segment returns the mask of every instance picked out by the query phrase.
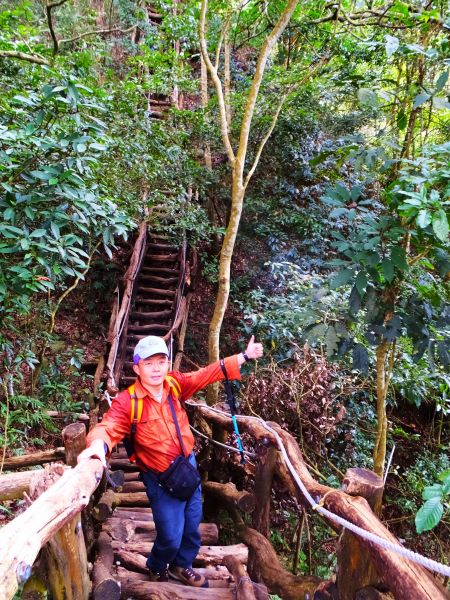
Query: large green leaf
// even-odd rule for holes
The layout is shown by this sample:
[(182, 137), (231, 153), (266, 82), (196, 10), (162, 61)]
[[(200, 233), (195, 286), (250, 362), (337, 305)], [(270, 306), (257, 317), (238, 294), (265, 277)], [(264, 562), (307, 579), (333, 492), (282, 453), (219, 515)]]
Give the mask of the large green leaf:
[(435, 92), (435, 93), (439, 92), (444, 88), (447, 83), (449, 76), (449, 71), (447, 70), (440, 75), (436, 83)]
[(421, 106), (427, 101), (430, 99), (431, 95), (427, 93), (421, 93), (416, 96), (414, 100), (413, 109), (419, 108)]
[(418, 533), (431, 530), (438, 524), (443, 514), (443, 506), (439, 497), (433, 497), (426, 501), (416, 514), (415, 521), (416, 529)]
[(335, 275), (334, 275), (330, 282), (330, 286), (333, 290), (346, 284), (353, 278), (354, 274), (353, 269), (344, 269), (340, 271)]
[(394, 277), (394, 264), (390, 259), (386, 258), (384, 258), (381, 263), (383, 275), (388, 283), (391, 283)]
[(439, 484), (433, 484), (432, 486), (428, 486), (424, 488), (422, 495), (423, 500), (428, 500), (434, 498), (441, 498), (443, 494), (443, 485)]
[(369, 359), (367, 350), (362, 344), (356, 343), (353, 349), (353, 362), (352, 367), (354, 370), (358, 370), (365, 374), (369, 373), (368, 372)]
[(448, 241), (449, 229), (449, 225), (448, 221), (447, 216), (444, 210), (441, 209), (433, 215), (432, 224), (433, 230), (436, 236), (440, 241), (444, 242)]

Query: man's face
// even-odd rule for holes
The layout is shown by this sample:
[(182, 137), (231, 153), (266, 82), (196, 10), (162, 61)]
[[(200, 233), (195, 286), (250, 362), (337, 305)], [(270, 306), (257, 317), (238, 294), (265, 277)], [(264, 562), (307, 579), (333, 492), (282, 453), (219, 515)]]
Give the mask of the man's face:
[(148, 358), (140, 360), (138, 364), (133, 366), (134, 371), (140, 378), (143, 385), (150, 387), (160, 387), (164, 380), (169, 370), (169, 362), (167, 357), (163, 354), (157, 354)]

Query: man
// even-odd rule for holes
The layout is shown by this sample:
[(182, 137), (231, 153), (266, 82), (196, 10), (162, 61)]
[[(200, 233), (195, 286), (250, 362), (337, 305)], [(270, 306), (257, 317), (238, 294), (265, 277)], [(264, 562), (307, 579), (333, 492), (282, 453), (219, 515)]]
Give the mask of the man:
[[(169, 378), (169, 354), (167, 346), (163, 339), (155, 336), (147, 336), (139, 341), (134, 350), (133, 368), (137, 376), (135, 384), (117, 396), (101, 422), (87, 436), (88, 448), (79, 455), (78, 461), (97, 456), (106, 467), (106, 454), (131, 431), (131, 394), (143, 399), (142, 414), (136, 429), (134, 448), (137, 464), (141, 471), (152, 511), (157, 535), (147, 562), (151, 581), (167, 581), (169, 576), (195, 587), (208, 587), (208, 583), (203, 576), (193, 570), (192, 565), (200, 546), (199, 525), (202, 517), (201, 490), (199, 485), (189, 500), (181, 500), (173, 496), (160, 485), (157, 478), (182, 452), (168, 397), (170, 393), (183, 444), (191, 464), (197, 466), (192, 452), (194, 441), (183, 402), (208, 385), (224, 378), (219, 361), (197, 371), (188, 373), (171, 372)], [(255, 343), (252, 335), (245, 352), (223, 359), (229, 379), (240, 379), (240, 367), (244, 362), (262, 357), (263, 351), (262, 344)], [(177, 398), (173, 386), (174, 382), (177, 388)]]

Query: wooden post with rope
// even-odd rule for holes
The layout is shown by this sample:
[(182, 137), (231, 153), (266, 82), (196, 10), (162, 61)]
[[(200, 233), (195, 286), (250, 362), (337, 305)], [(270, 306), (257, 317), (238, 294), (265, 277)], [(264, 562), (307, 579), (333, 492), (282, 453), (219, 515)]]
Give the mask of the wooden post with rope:
[[(354, 600), (356, 592), (368, 586), (376, 588), (381, 581), (367, 547), (353, 534), (344, 529), (340, 537), (337, 549), (337, 585), (340, 600)], [(371, 471), (360, 468), (352, 468), (347, 470), (342, 486), (343, 490), (348, 494), (365, 498), (376, 515), (380, 511), (384, 485), (382, 478)]]
[[(258, 464), (255, 479), (254, 493), (256, 500), (256, 506), (252, 516), (252, 527), (267, 538), (269, 538), (270, 526), (270, 505), (272, 485), (278, 452), (275, 446), (270, 445), (268, 440), (263, 439), (258, 446), (257, 454), (258, 458)], [(248, 566), (249, 573), (254, 581), (262, 583), (263, 579), (259, 567), (259, 562), (257, 557), (250, 547)]]

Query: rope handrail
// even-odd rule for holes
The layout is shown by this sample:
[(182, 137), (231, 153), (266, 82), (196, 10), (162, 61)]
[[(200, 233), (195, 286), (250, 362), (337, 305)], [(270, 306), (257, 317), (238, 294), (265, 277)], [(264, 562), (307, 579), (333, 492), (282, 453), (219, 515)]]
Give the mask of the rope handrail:
[[(385, 549), (393, 552), (445, 577), (450, 577), (450, 566), (444, 564), (424, 556), (400, 545), (392, 542), (366, 530), (343, 518), (322, 506), (321, 501), (317, 502), (311, 495), (297, 473), (290, 460), (285, 447), (278, 433), (261, 418), (253, 416), (241, 415), (237, 415), (237, 418), (257, 421), (268, 431), (273, 435), (277, 443), (285, 463), (293, 479), (312, 508), (312, 509), (360, 537)], [(207, 405), (208, 409), (218, 414), (231, 418), (231, 414)], [(204, 404), (187, 401), (186, 404), (195, 407), (206, 407)]]

